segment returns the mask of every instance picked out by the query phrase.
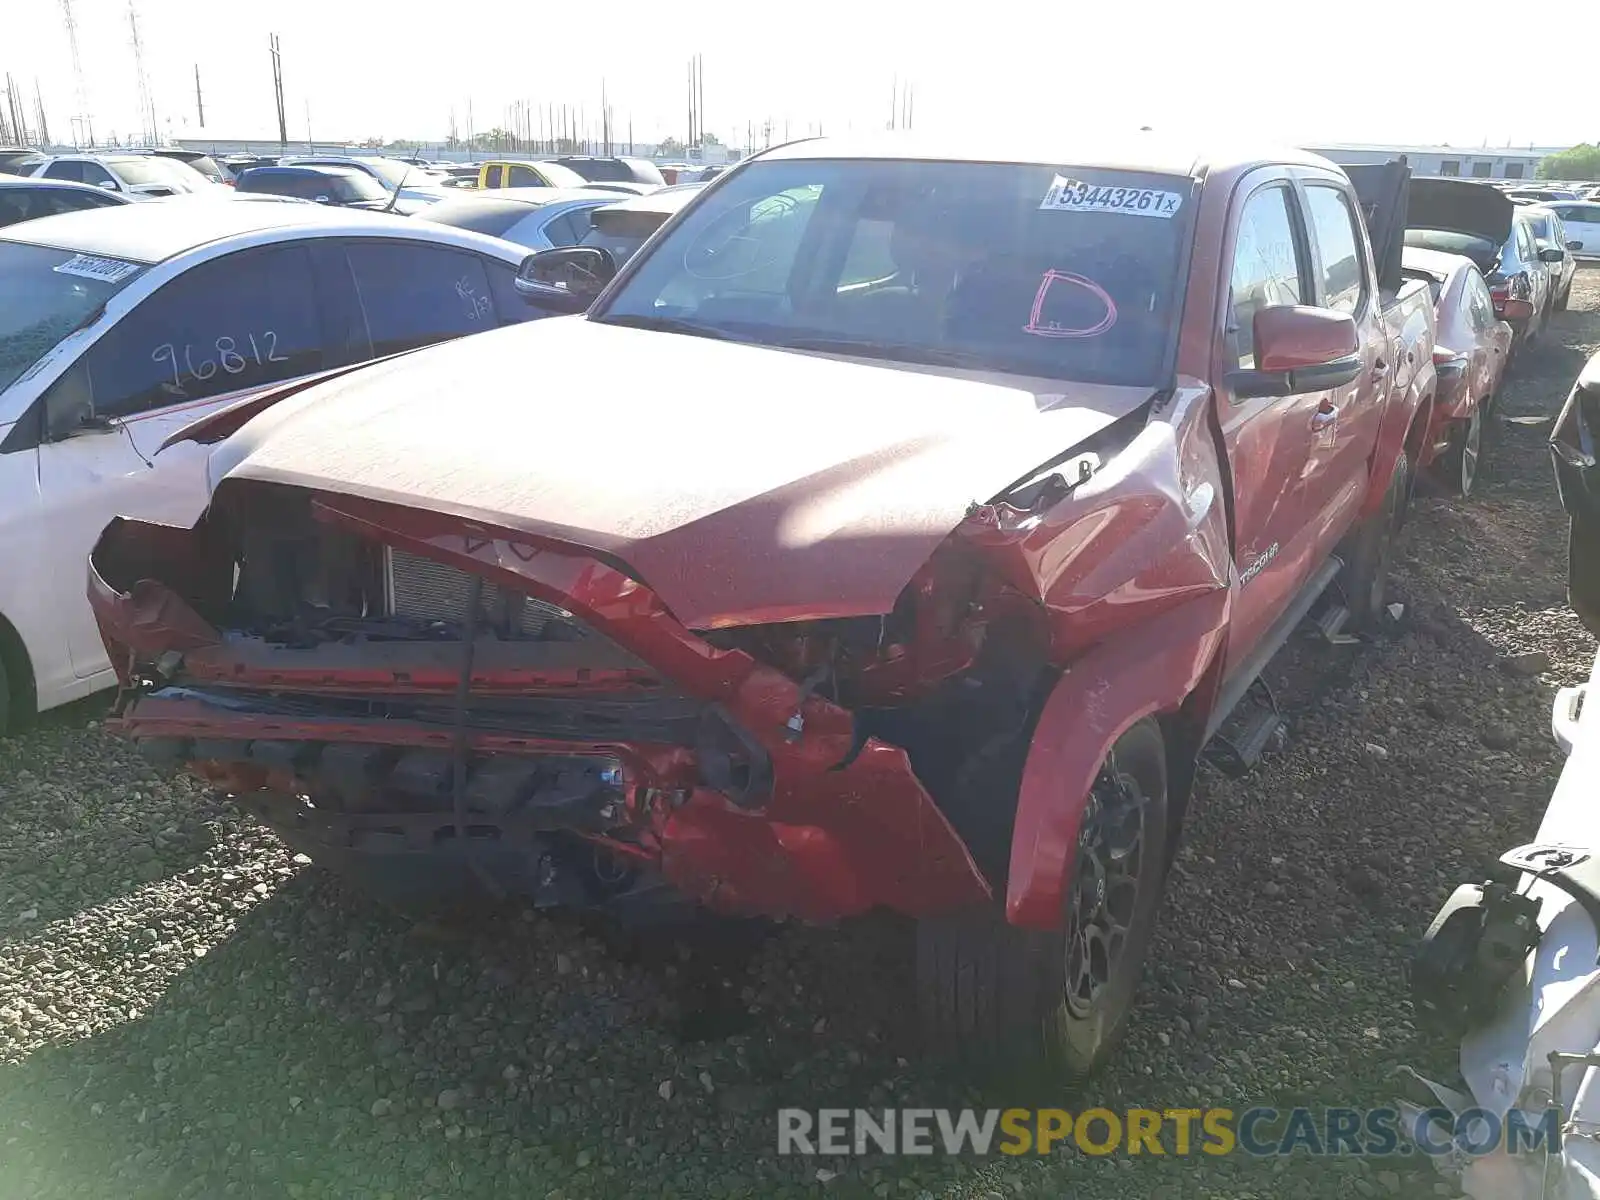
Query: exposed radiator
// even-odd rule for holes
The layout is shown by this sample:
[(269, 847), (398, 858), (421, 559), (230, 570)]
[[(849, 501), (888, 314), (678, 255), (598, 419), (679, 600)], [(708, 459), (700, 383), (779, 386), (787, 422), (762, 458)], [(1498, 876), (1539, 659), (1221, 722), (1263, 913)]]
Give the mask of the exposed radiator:
[[(458, 569), (400, 549), (385, 548), (385, 572), (390, 614), (425, 621), (444, 621), (459, 624), (465, 622), (472, 576)], [(483, 584), (477, 612), (480, 628), (508, 629), (527, 638), (570, 641), (586, 636), (588, 630), (570, 613), (552, 604), (517, 593), (503, 593), (497, 585), (486, 580)]]

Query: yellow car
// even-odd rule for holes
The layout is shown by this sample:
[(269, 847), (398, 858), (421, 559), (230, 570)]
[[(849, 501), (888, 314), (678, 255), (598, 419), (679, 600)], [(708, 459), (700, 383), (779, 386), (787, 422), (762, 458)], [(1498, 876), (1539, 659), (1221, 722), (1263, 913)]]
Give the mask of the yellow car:
[(481, 190), (514, 187), (542, 187), (573, 188), (584, 187), (585, 181), (578, 173), (569, 168), (553, 162), (519, 160), (515, 161), (491, 160), (480, 164), (477, 187)]

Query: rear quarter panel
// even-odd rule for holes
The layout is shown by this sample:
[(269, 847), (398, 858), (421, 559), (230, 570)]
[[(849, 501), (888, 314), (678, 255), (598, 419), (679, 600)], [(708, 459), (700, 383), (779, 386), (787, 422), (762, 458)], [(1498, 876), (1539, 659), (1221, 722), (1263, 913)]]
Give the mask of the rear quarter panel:
[(1430, 291), (1422, 282), (1409, 281), (1382, 311), (1379, 318), (1387, 346), (1386, 359), (1389, 363), (1388, 390), (1362, 513), (1364, 517), (1380, 509), (1397, 457), (1404, 451), (1413, 467), (1418, 463), (1437, 386), (1437, 375), (1432, 358), (1436, 340), (1436, 319)]

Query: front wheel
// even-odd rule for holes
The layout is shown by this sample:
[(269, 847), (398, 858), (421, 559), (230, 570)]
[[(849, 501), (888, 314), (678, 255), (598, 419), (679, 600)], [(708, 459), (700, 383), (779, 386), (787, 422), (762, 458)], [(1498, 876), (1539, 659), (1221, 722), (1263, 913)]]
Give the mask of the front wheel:
[(1109, 1057), (1124, 1028), (1148, 946), (1164, 881), (1168, 838), (1167, 774), (1164, 742), (1156, 721), (1146, 718), (1118, 738), (1101, 767), (1086, 806), (1059, 931), (1026, 930), (1007, 924), (1001, 903), (918, 922), (918, 994), (924, 1031), (934, 1049), (948, 1049), (975, 1066), (1043, 1067), (1064, 1083), (1087, 1077)]

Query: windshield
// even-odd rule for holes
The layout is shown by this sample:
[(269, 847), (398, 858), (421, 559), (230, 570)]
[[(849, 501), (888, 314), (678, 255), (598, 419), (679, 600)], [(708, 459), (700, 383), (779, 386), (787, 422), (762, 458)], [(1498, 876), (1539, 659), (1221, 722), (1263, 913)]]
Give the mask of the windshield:
[(1491, 267), (1499, 257), (1501, 248), (1486, 239), (1458, 232), (1421, 229), (1407, 229), (1404, 236), (1404, 245), (1468, 257), (1483, 270)]
[(20, 243), (0, 242), (0, 392), (8, 387), (64, 337), (75, 330), (144, 269), (143, 265)]
[(108, 165), (127, 183), (133, 186), (162, 185), (191, 190), (208, 182), (203, 176), (183, 163), (151, 155), (108, 160)]
[(328, 180), (334, 196), (341, 201), (358, 201), (387, 200), (391, 194), (384, 186), (371, 176), (353, 171), (336, 175), (329, 174)]
[(1159, 386), (1177, 325), (1178, 283), (1193, 208), (1191, 180), (1169, 175), (1031, 165), (871, 160), (779, 161), (752, 164), (690, 208), (594, 319), (667, 328), (760, 344), (1095, 382)]
[(402, 181), (407, 181), (413, 184), (424, 184), (430, 181), (428, 174), (404, 163), (382, 159), (365, 159), (360, 161), (363, 168), (369, 169), (391, 190), (402, 185)]

